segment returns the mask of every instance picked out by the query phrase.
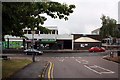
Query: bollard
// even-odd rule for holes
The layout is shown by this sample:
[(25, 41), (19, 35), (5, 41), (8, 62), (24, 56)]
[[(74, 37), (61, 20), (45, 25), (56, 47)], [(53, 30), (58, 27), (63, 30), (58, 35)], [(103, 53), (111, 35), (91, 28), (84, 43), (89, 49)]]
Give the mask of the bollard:
[(35, 52), (33, 52), (32, 55), (32, 61), (35, 62)]
[(110, 57), (113, 58), (113, 52), (110, 52)]

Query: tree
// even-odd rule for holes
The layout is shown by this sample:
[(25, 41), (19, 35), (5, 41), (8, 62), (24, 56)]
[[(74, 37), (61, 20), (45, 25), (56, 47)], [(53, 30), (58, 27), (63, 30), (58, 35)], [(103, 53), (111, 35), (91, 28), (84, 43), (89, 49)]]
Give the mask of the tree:
[(117, 21), (116, 20), (104, 15), (101, 17), (102, 23), (102, 27), (100, 29), (100, 35), (103, 37), (101, 38), (111, 37), (109, 36), (114, 37), (120, 37), (120, 33), (117, 27), (117, 23), (116, 25)]
[(33, 29), (36, 27), (39, 29), (44, 31), (45, 32), (50, 31), (44, 28), (42, 28), (42, 26), (47, 19), (45, 16), (41, 16), (41, 14), (46, 14), (50, 16), (55, 19), (57, 18), (62, 19), (68, 20), (68, 16), (72, 13), (73, 13), (73, 9), (75, 8), (75, 5), (71, 5), (63, 4), (56, 2), (3, 2), (2, 5), (2, 27), (3, 25), (2, 32), (3, 32), (2, 35), (4, 40), (4, 35), (5, 35), (9, 34), (7, 35), (19, 36), (23, 36), (24, 33), (22, 31), (23, 28), (27, 27)]

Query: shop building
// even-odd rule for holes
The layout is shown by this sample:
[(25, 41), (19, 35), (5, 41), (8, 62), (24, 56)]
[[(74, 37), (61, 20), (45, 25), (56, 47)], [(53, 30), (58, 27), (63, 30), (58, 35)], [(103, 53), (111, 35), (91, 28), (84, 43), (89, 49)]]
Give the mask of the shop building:
[(24, 40), (24, 47), (27, 48), (31, 48), (34, 43), (34, 48), (36, 49), (49, 50), (64, 49), (72, 49), (72, 42), (73, 38), (72, 35), (66, 34), (58, 34), (58, 30), (56, 26), (51, 26), (49, 27), (45, 27), (48, 28), (51, 32), (47, 34), (46, 34), (37, 30), (38, 29), (35, 29), (34, 34), (34, 40), (32, 40), (33, 38), (33, 34), (29, 32), (31, 32), (29, 28), (28, 30), (27, 28), (22, 31), (24, 31), (27, 33), (23, 35), (28, 38)]
[(91, 35), (86, 34), (88, 35), (80, 34), (72, 34), (73, 36), (73, 41), (74, 39), (73, 43), (74, 47), (73, 45), (74, 50), (88, 50), (89, 48), (98, 46), (99, 47), (102, 45), (100, 36), (98, 35), (89, 34)]
[[(36, 29), (38, 28), (35, 28), (34, 33), (33, 35), (32, 32), (30, 28), (27, 28), (23, 29), (24, 34), (25, 32), (24, 36), (27, 38), (17, 38), (16, 36), (16, 38), (12, 36), (5, 36), (6, 42), (4, 42), (5, 49), (6, 48), (10, 48), (10, 45), (12, 49), (13, 48), (22, 48), (26, 49), (34, 47), (35, 49), (42, 50), (62, 50), (66, 49), (73, 50), (81, 50), (91, 48), (89, 47), (101, 46), (101, 39), (99, 35), (89, 34), (91, 35), (77, 34), (58, 34), (58, 30), (56, 26), (49, 26), (51, 27), (46, 27), (51, 30), (51, 32), (47, 34), (48, 33), (44, 33), (38, 30)], [(18, 46), (16, 47), (12, 47), (12, 46), (16, 45)], [(9, 44), (9, 46), (5, 45), (8, 44)], [(12, 45), (13, 43), (14, 45)], [(10, 44), (11, 42), (11, 45)]]

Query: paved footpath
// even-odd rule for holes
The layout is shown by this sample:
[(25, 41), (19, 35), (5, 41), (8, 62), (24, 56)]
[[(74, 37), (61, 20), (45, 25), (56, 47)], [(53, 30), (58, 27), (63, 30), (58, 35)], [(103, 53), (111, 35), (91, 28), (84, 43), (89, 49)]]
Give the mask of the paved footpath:
[(38, 61), (34, 62), (21, 70), (12, 76), (12, 80), (17, 78), (17, 79), (21, 80), (26, 79), (32, 79), (36, 80), (40, 79), (40, 75), (44, 68), (47, 63), (47, 61)]

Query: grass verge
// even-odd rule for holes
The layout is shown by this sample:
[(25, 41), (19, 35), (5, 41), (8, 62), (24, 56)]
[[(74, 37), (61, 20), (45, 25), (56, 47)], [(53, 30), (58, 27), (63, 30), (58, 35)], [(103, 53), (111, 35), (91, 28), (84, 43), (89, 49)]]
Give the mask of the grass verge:
[(2, 60), (2, 78), (5, 79), (3, 78), (8, 78), (16, 72), (26, 66), (32, 62), (32, 61), (25, 59), (12, 59), (10, 60)]

